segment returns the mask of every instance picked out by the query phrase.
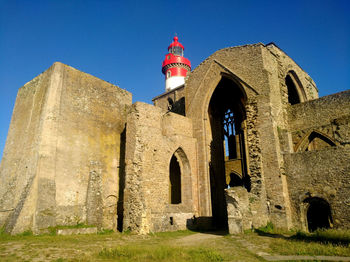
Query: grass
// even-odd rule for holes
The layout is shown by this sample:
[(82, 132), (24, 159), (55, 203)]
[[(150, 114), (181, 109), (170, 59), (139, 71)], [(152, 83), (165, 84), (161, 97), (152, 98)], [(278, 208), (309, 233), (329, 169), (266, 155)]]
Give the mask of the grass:
[(269, 254), (292, 255), (321, 255), (350, 256), (350, 231), (328, 230), (320, 230), (313, 233), (290, 232), (283, 232), (275, 228), (272, 224), (254, 231), (239, 235), (221, 237), (207, 233), (201, 235), (189, 230), (182, 231), (158, 233), (146, 235), (137, 235), (129, 233), (115, 233), (109, 230), (103, 230), (100, 234), (63, 236), (59, 235), (45, 235), (35, 236), (28, 232), (13, 237), (0, 232), (0, 261), (55, 261), (60, 262), (75, 261), (179, 261), (259, 261), (264, 260), (255, 253), (262, 251)]
[(350, 256), (350, 247), (341, 245), (325, 244), (315, 242), (303, 243), (303, 241), (293, 241), (287, 242), (279, 239), (274, 242), (270, 247), (273, 253), (277, 253), (283, 255), (312, 255), (335, 256)]
[(320, 229), (314, 232), (309, 233), (298, 231), (285, 231), (274, 228), (273, 223), (268, 223), (266, 226), (255, 230), (256, 234), (260, 236), (269, 237), (273, 239), (269, 244), (269, 252), (284, 255), (314, 255), (337, 256), (350, 256), (350, 230)]
[(186, 248), (163, 246), (120, 246), (120, 247), (109, 249), (104, 248), (103, 250), (98, 253), (98, 257), (104, 259), (115, 259), (118, 261), (199, 261), (224, 261), (222, 256), (217, 252), (213, 250), (206, 248)]

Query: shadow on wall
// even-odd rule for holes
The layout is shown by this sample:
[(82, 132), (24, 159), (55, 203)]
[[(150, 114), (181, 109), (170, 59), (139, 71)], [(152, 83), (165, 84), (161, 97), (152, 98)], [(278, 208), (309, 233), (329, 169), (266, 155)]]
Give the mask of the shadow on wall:
[(120, 155), (119, 176), (119, 191), (117, 207), (117, 230), (121, 232), (122, 232), (123, 228), (123, 222), (124, 204), (123, 206), (124, 200), (125, 179), (125, 158), (126, 138), (126, 126), (121, 134), (120, 141)]
[(185, 98), (183, 97), (178, 100), (174, 102), (171, 98), (168, 98), (168, 110), (171, 112), (179, 114), (184, 116), (186, 115), (185, 106)]

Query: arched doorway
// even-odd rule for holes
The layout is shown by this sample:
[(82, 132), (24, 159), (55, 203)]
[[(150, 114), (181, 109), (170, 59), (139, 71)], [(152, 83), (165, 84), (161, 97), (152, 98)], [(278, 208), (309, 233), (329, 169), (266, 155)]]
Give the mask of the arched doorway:
[(233, 172), (226, 172), (226, 170), (232, 170), (242, 178), (242, 184), (250, 191), (250, 180), (247, 174), (245, 138), (245, 124), (246, 114), (245, 109), (246, 97), (244, 92), (238, 83), (229, 78), (224, 76), (218, 84), (209, 102), (208, 112), (210, 123), (211, 138), (210, 147), (210, 160), (209, 165), (212, 213), (215, 226), (219, 228), (227, 227), (227, 216), (226, 203), (224, 194), (224, 190), (227, 186), (226, 182), (231, 178), (227, 177)]
[(331, 228), (333, 223), (331, 213), (331, 209), (329, 203), (325, 200), (321, 198), (316, 197), (312, 197), (305, 200), (303, 202), (308, 204), (306, 215), (307, 219), (308, 230), (311, 232), (316, 230), (317, 229), (327, 228)]

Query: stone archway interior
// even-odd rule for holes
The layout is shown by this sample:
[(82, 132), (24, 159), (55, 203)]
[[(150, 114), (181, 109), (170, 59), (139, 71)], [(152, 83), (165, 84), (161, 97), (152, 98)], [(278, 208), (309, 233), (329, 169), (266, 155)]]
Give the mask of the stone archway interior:
[(242, 185), (248, 187), (250, 181), (247, 177), (246, 155), (244, 143), (244, 122), (246, 118), (245, 109), (245, 96), (238, 84), (229, 78), (223, 77), (217, 86), (211, 98), (208, 109), (208, 113), (210, 122), (211, 139), (210, 146), (210, 161), (209, 165), (212, 209), (213, 220), (216, 227), (227, 227), (227, 215), (226, 204), (224, 194), (224, 190), (227, 186), (227, 181), (230, 181), (230, 174), (233, 172), (242, 178)]

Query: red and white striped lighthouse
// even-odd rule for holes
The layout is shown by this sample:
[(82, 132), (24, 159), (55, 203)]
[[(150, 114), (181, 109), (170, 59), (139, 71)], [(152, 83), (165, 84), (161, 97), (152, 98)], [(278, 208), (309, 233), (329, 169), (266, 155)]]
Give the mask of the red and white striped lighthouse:
[(185, 82), (185, 78), (187, 74), (191, 69), (191, 64), (189, 60), (183, 56), (184, 52), (184, 46), (178, 42), (178, 38), (176, 35), (173, 42), (169, 45), (168, 50), (168, 54), (166, 54), (165, 58), (162, 64), (162, 71), (165, 76), (166, 91), (169, 91), (184, 84)]

